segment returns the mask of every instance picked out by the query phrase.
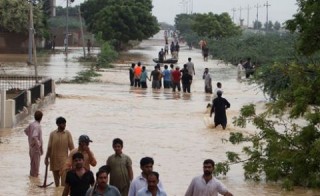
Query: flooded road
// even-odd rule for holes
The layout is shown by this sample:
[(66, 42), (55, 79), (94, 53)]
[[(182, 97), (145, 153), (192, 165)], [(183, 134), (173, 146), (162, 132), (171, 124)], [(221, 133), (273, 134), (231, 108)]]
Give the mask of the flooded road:
[[(241, 131), (249, 133), (256, 131), (251, 127), (245, 129), (235, 128), (231, 123), (233, 117), (238, 115), (242, 105), (249, 103), (256, 103), (261, 110), (266, 101), (265, 97), (257, 87), (236, 80), (236, 67), (219, 63), (213, 60), (203, 62), (200, 50), (192, 50), (182, 47), (179, 56), (179, 66), (186, 62), (189, 56), (195, 64), (196, 76), (191, 88), (191, 94), (173, 93), (169, 90), (152, 90), (149, 82), (147, 90), (132, 88), (129, 85), (128, 69), (123, 67), (101, 72), (100, 82), (87, 84), (60, 84), (56, 85), (56, 92), (62, 96), (57, 98), (55, 104), (43, 108), (44, 115), (42, 123), (44, 144), (46, 149), (50, 132), (56, 128), (55, 119), (59, 116), (64, 116), (67, 121), (67, 129), (71, 131), (75, 145), (80, 134), (88, 134), (93, 141), (90, 146), (99, 164), (91, 170), (95, 171), (105, 163), (108, 156), (113, 153), (112, 140), (117, 137), (124, 139), (124, 153), (130, 156), (133, 162), (134, 177), (140, 174), (139, 163), (140, 159), (145, 156), (152, 156), (155, 161), (154, 170), (160, 173), (160, 178), (169, 196), (183, 196), (193, 177), (202, 174), (202, 163), (204, 159), (210, 158), (217, 162), (226, 160), (225, 151), (241, 151), (241, 147), (222, 142), (221, 138), (227, 138), (231, 131)], [(44, 169), (43, 156), (41, 160), (40, 179), (29, 179), (29, 162), (27, 138), (22, 131), (32, 119), (31, 117), (13, 129), (1, 130), (0, 135), (1, 139), (0, 150), (2, 157), (0, 167), (0, 195), (42, 195), (49, 196), (62, 194), (62, 188), (49, 187), (44, 190), (36, 186), (43, 183)], [(296, 188), (294, 192), (285, 192), (277, 185), (244, 181), (243, 172), (240, 165), (233, 165), (226, 177), (218, 177), (234, 195), (320, 195), (320, 190), (308, 190)], [(224, 92), (223, 96), (231, 103), (231, 108), (227, 110), (228, 125), (226, 130), (212, 128), (212, 121), (205, 112), (207, 103), (211, 102), (211, 95), (204, 94), (204, 82), (201, 77), (205, 67), (209, 67), (213, 80), (213, 86), (218, 81), (222, 82)], [(82, 48), (72, 50), (67, 59), (63, 53), (52, 54), (39, 69), (40, 75), (50, 76), (57, 80), (61, 78), (71, 79), (79, 71), (86, 66), (78, 63), (74, 58), (81, 55)], [(147, 68), (149, 75), (153, 68), (152, 58), (156, 56), (162, 46), (153, 41), (145, 41), (137, 48), (129, 51), (122, 56), (118, 63), (123, 63), (128, 66), (131, 61), (141, 61)], [(4, 67), (7, 73), (27, 73), (34, 74), (32, 68), (22, 64), (17, 67)], [(48, 183), (53, 182), (51, 171), (48, 176)]]

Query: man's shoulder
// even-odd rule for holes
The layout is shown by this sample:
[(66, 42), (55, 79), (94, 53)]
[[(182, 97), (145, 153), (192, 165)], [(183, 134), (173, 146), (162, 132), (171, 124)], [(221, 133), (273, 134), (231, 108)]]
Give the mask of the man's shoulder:
[(122, 157), (128, 159), (132, 159), (126, 154), (122, 153), (121, 155)]
[(108, 189), (114, 191), (119, 192), (118, 188), (112, 185), (108, 185)]

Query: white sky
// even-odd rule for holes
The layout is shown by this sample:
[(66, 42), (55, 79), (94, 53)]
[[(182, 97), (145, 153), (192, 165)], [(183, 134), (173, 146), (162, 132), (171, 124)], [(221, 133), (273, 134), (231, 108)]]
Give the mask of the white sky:
[[(156, 0), (152, 0), (154, 8), (153, 9), (153, 15), (157, 17), (159, 22), (166, 22), (170, 24), (174, 24), (174, 19), (176, 14), (185, 13), (193, 11), (193, 13), (205, 13), (212, 12), (217, 14), (221, 14), (223, 12), (228, 12), (232, 19), (233, 17), (233, 8), (236, 10), (234, 14), (234, 20), (236, 24), (239, 24), (240, 14), (240, 7), (242, 8), (241, 15), (244, 20), (244, 25), (247, 25), (248, 11), (248, 6), (251, 8), (249, 12), (249, 25), (252, 26), (252, 22), (256, 19), (257, 15), (257, 4), (261, 6), (258, 10), (259, 21), (265, 24), (266, 18), (266, 13), (267, 13), (265, 5), (267, 1), (263, 0)], [(298, 8), (296, 4), (296, 0), (268, 0), (269, 8), (268, 15), (269, 20), (274, 21), (272, 22), (278, 21), (281, 23), (287, 20), (292, 18), (292, 15), (296, 13)], [(56, 0), (56, 5), (66, 7), (66, 0)], [(83, 2), (85, 0), (75, 0), (74, 4), (78, 4)], [(191, 1), (193, 1), (193, 7), (192, 5)]]

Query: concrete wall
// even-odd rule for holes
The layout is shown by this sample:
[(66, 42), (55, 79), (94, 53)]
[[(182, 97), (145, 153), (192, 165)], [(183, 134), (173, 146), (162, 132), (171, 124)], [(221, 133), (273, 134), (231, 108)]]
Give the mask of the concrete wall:
[(45, 98), (43, 95), (44, 95), (44, 87), (45, 86), (41, 85), (41, 93), (40, 91), (41, 97), (33, 104), (31, 104), (31, 95), (30, 91), (27, 91), (27, 106), (21, 111), (17, 114), (15, 114), (15, 100), (11, 99), (6, 100), (6, 91), (2, 90), (1, 92), (0, 101), (0, 116), (1, 114), (0, 123), (0, 128), (12, 128), (15, 126), (29, 115), (33, 115), (35, 111), (47, 105), (54, 103), (55, 101), (56, 94), (55, 93), (55, 85), (53, 81), (52, 86), (52, 93), (48, 94)]

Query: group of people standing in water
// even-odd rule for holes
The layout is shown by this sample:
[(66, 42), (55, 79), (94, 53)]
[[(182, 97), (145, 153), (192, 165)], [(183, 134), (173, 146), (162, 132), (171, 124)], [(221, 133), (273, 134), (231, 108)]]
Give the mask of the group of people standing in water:
[[(62, 196), (135, 196), (167, 196), (160, 178), (158, 172), (153, 171), (154, 161), (152, 157), (144, 157), (140, 159), (140, 166), (141, 172), (135, 179), (134, 177), (131, 158), (127, 155), (123, 153), (123, 141), (119, 138), (112, 139), (112, 147), (115, 153), (108, 157), (105, 163), (99, 168), (94, 177), (91, 167), (95, 167), (97, 164), (95, 157), (89, 146), (93, 141), (86, 135), (81, 135), (78, 140), (78, 146), (76, 149), (74, 146), (71, 132), (66, 129), (66, 119), (62, 117), (56, 118), (57, 129), (50, 133), (45, 160), (45, 164), (49, 165), (54, 177), (56, 187), (64, 186)], [(206, 159), (203, 163), (203, 174), (192, 179), (192, 180), (184, 196), (197, 196), (201, 195), (206, 196), (216, 195), (219, 193), (226, 196), (233, 196), (222, 183), (213, 176), (213, 173), (215, 165), (214, 161), (210, 159)], [(34, 177), (38, 177), (39, 173), (40, 158), (43, 153), (42, 129), (40, 124), (43, 114), (41, 111), (36, 111), (34, 115), (35, 121), (30, 124), (25, 130), (29, 143), (30, 167), (30, 176)]]
[(137, 65), (133, 62), (129, 70), (130, 85), (135, 87), (142, 88), (147, 88), (147, 80), (152, 81), (151, 86), (154, 89), (158, 89), (163, 88), (167, 89), (172, 88), (172, 92), (181, 91), (181, 83), (183, 92), (191, 93), (191, 87), (192, 81), (195, 74), (194, 64), (189, 57), (188, 62), (184, 64), (184, 66), (181, 70), (179, 66), (175, 66), (172, 64), (170, 64), (170, 71), (168, 65), (163, 66), (164, 70), (161, 70), (161, 65), (159, 64), (155, 65), (153, 72), (152, 70), (149, 77), (145, 66), (142, 66), (140, 62), (137, 63)]

